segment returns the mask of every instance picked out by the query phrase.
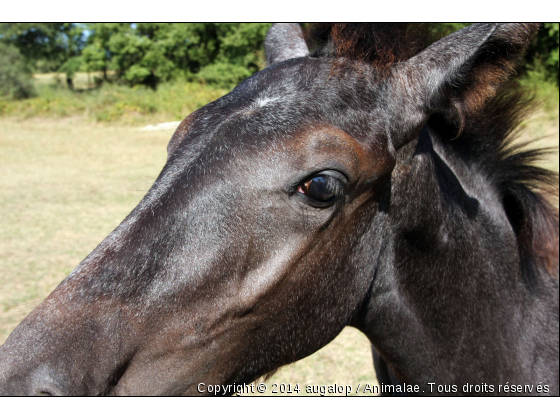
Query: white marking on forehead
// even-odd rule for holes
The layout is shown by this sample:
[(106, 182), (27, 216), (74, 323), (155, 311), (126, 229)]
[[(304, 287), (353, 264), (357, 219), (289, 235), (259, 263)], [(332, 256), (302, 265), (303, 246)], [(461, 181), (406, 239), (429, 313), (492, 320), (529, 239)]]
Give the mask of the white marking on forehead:
[(243, 115), (249, 115), (253, 113), (259, 109), (264, 107), (272, 103), (274, 103), (279, 101), (283, 98), (277, 97), (259, 97), (254, 100), (254, 101), (250, 103), (248, 107), (240, 112)]
[(253, 102), (251, 104), (249, 109), (251, 110), (255, 110), (262, 107), (266, 106), (268, 104), (276, 102), (280, 100), (282, 98), (278, 97), (259, 97)]
[(251, 104), (251, 108), (254, 109), (259, 108), (271, 103), (279, 101), (281, 99), (278, 97), (265, 97), (263, 98), (257, 98), (257, 100)]

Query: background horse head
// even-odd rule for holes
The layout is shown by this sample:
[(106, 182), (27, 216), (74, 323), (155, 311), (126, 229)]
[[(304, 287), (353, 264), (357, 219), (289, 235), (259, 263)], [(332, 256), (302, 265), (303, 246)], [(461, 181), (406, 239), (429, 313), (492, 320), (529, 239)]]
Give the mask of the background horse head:
[(529, 165), (540, 153), (513, 150), (509, 137), (523, 109), (523, 97), (501, 87), (539, 27), (525, 24), (476, 24), (425, 47), (404, 27), (345, 25), (319, 26), (312, 34), (316, 52), (310, 54), (298, 25), (273, 25), (266, 39), (267, 68), (246, 80), (227, 95), (186, 117), (168, 145), (168, 161), (153, 186), (137, 207), (12, 333), (0, 350), (0, 391), (4, 394), (197, 394), (198, 383), (218, 385), (249, 382), (325, 347), (347, 324), (364, 331), (398, 379), (419, 385), (429, 393), (428, 381), (440, 384), (489, 383), (500, 393), (499, 384), (547, 384), (549, 393), (558, 393), (558, 215), (539, 191), (557, 187), (555, 175)]

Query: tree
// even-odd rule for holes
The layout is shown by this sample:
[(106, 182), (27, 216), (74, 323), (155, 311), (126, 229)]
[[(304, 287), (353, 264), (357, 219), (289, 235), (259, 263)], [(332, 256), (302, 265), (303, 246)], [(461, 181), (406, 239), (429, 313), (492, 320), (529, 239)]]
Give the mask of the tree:
[(17, 48), (22, 55), (27, 66), (36, 72), (65, 71), (71, 88), (73, 75), (77, 69), (76, 65), (84, 44), (83, 26), (73, 23), (5, 23), (0, 25), (0, 36), (3, 41)]
[(216, 24), (217, 52), (215, 59), (200, 70), (198, 77), (208, 82), (219, 84), (228, 87), (234, 86), (247, 77), (265, 67), (264, 40), (271, 24), (263, 23), (251, 23), (231, 24), (225, 23), (223, 24)]
[(90, 35), (82, 54), (83, 68), (89, 71), (115, 71), (118, 78), (132, 85), (143, 84), (155, 88), (159, 82), (182, 76), (228, 86), (235, 85), (264, 66), (264, 39), (270, 24), (236, 24), (190, 23), (184, 24), (172, 23), (104, 24), (87, 25)]
[(533, 42), (528, 52), (527, 67), (529, 71), (537, 72), (541, 73), (541, 77), (549, 81), (555, 83), (558, 87), (559, 83), (559, 23), (544, 23), (542, 28), (539, 32), (537, 37)]

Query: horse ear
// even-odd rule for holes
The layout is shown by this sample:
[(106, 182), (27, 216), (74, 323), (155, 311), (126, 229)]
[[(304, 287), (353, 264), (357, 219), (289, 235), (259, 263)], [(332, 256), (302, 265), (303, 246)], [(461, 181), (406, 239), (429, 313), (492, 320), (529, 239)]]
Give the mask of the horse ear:
[[(466, 117), (480, 109), (488, 99), (494, 96), (500, 84), (507, 79), (539, 28), (539, 24), (473, 24), (438, 41), (407, 61), (396, 65), (393, 71), (392, 93), (394, 98), (403, 98), (403, 102), (397, 105), (394, 113), (412, 131), (419, 130), (430, 115), (440, 113), (459, 124), (459, 134), (462, 129)], [(403, 145), (407, 139), (402, 139)], [(396, 144), (396, 148), (402, 145)]]
[(298, 23), (277, 23), (272, 25), (267, 34), (265, 41), (265, 47), (267, 63), (267, 67), (282, 61), (293, 58), (302, 57), (309, 55), (309, 50), (304, 40), (301, 28)]

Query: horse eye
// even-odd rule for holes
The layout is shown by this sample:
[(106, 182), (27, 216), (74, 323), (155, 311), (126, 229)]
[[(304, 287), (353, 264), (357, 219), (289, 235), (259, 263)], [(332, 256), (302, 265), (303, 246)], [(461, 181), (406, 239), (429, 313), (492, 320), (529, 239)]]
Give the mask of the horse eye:
[(329, 176), (315, 176), (298, 187), (297, 191), (307, 196), (316, 202), (324, 205), (334, 202), (338, 192), (339, 186), (338, 181)]

